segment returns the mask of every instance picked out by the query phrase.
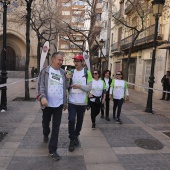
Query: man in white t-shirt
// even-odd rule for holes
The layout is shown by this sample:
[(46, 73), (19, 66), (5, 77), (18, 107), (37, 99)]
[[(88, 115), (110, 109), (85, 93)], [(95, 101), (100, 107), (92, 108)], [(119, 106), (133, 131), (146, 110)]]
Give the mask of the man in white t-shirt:
[[(74, 151), (75, 146), (78, 146), (79, 144), (78, 135), (79, 137), (80, 133), (82, 127), (85, 110), (86, 107), (88, 102), (88, 95), (87, 93), (91, 90), (92, 84), (92, 76), (90, 72), (90, 71), (85, 68), (83, 68), (83, 63), (84, 59), (82, 55), (79, 54), (74, 57), (75, 70), (70, 73), (71, 75), (72, 73), (72, 77), (70, 80), (70, 86), (68, 102), (68, 106), (69, 118), (68, 116), (69, 124), (69, 136), (70, 140), (69, 149), (70, 152)], [(75, 120), (76, 118), (77, 116), (77, 120)]]
[(60, 159), (60, 157), (57, 153), (57, 149), (59, 130), (62, 114), (62, 110), (66, 108), (67, 99), (66, 98), (66, 90), (69, 84), (68, 84), (65, 72), (61, 67), (63, 62), (63, 53), (59, 52), (55, 52), (52, 56), (51, 61), (52, 59), (52, 63), (50, 66), (43, 68), (39, 75), (38, 80), (38, 85), (37, 87), (38, 95), (37, 97), (40, 101), (43, 113), (42, 118), (43, 118), (42, 123), (43, 128), (44, 142), (47, 143), (49, 139), (50, 129), (49, 124), (50, 126), (51, 117), (53, 118), (52, 123), (52, 130), (48, 148), (49, 149), (49, 153), (55, 161)]

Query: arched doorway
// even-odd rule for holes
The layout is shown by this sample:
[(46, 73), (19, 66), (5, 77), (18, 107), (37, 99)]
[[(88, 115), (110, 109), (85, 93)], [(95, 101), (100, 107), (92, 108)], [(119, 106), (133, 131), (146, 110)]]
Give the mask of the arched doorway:
[[(15, 71), (16, 69), (16, 54), (14, 50), (14, 49), (9, 46), (7, 46), (6, 51), (6, 69), (10, 71)], [(2, 57), (3, 54), (1, 50), (0, 61), (1, 61), (0, 66), (0, 70), (2, 67), (2, 62), (3, 64)]]

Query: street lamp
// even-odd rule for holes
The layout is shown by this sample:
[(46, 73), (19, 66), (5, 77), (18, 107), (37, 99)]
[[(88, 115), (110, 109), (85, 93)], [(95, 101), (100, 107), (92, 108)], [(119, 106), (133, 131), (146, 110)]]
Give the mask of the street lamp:
[[(6, 63), (6, 39), (7, 23), (7, 5), (8, 5), (10, 1), (8, 0), (0, 0), (0, 1), (3, 5), (3, 45), (2, 54), (2, 58), (1, 63), (2, 61), (1, 67), (2, 71), (1, 72), (1, 83), (4, 84), (7, 82), (7, 78)], [(7, 108), (7, 97), (6, 93), (7, 87), (5, 86), (1, 88), (1, 111), (4, 110), (8, 109)]]
[(153, 10), (153, 14), (155, 17), (155, 30), (154, 35), (153, 50), (152, 57), (151, 70), (149, 79), (148, 83), (149, 81), (149, 85), (148, 96), (147, 103), (146, 107), (145, 112), (152, 113), (154, 113), (152, 107), (153, 90), (153, 86), (155, 82), (154, 79), (155, 79), (154, 74), (155, 61), (156, 51), (157, 42), (158, 26), (159, 18), (162, 14), (163, 8), (165, 1), (166, 0), (153, 0), (152, 3)]
[(100, 54), (100, 73), (102, 70), (102, 62), (101, 58), (102, 54), (102, 49), (104, 45), (105, 42), (102, 38), (99, 42)]

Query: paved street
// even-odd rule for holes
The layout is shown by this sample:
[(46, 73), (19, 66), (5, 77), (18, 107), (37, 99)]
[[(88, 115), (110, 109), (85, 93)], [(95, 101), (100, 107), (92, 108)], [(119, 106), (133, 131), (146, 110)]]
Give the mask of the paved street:
[[(170, 123), (170, 101), (162, 101), (156, 98), (153, 101), (154, 114), (144, 112), (147, 99), (147, 94), (130, 90), (130, 101), (123, 105), (121, 118), (124, 123), (120, 125), (115, 123), (115, 122), (112, 118), (112, 107), (110, 107), (110, 115), (111, 121), (107, 121), (98, 116), (97, 121), (97, 126), (96, 130), (92, 130), (91, 127), (90, 110), (85, 113), (83, 128), (80, 137), (81, 144), (74, 152), (70, 153), (68, 150), (69, 141), (68, 136), (68, 119), (67, 121), (68, 112), (66, 111), (63, 113), (59, 139), (58, 152), (63, 158), (59, 161), (55, 161), (50, 157), (48, 155), (47, 145), (43, 141), (41, 118), (41, 110), (38, 102), (18, 101), (11, 101), (17, 97), (24, 97), (24, 82), (17, 83), (8, 87), (8, 110), (4, 113), (0, 113), (0, 132), (9, 132), (0, 143), (0, 170), (53, 170), (53, 169), (58, 170), (170, 170)], [(30, 82), (30, 93), (31, 97), (36, 97), (35, 88), (35, 82)], [(11, 82), (22, 79), (9, 79), (8, 82)], [(168, 136), (163, 132), (167, 132)]]

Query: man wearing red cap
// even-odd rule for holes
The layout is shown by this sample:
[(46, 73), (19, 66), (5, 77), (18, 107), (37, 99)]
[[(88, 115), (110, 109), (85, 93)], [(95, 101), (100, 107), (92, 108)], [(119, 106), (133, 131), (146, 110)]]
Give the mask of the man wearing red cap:
[[(85, 69), (83, 66), (84, 59), (82, 55), (78, 54), (72, 59), (74, 59), (75, 69), (73, 73), (70, 74), (72, 74), (72, 78), (70, 80), (70, 86), (68, 102), (68, 106), (69, 118), (68, 116), (69, 124), (69, 136), (70, 140), (69, 149), (70, 152), (74, 151), (75, 146), (78, 146), (79, 144), (78, 136), (80, 135), (81, 127), (82, 129), (83, 119), (84, 115), (86, 106), (88, 102), (88, 97), (87, 93), (91, 90), (92, 84), (92, 76), (89, 70), (85, 70)], [(75, 120), (76, 118), (77, 116), (77, 120)]]

